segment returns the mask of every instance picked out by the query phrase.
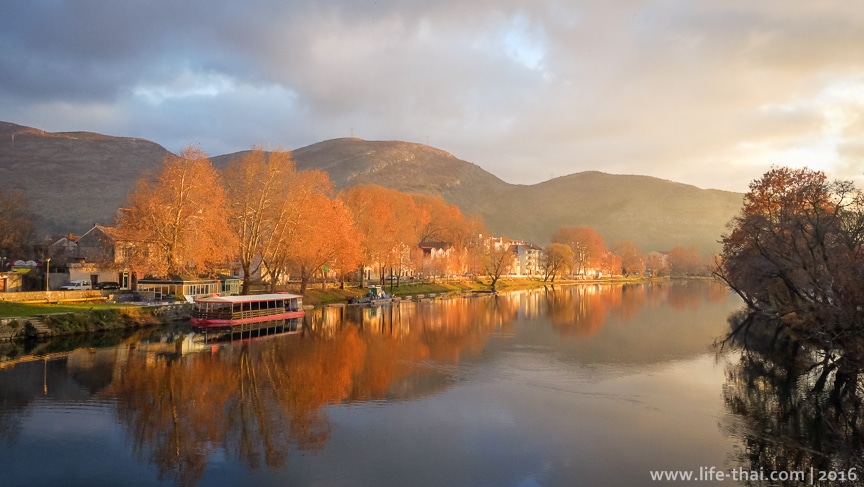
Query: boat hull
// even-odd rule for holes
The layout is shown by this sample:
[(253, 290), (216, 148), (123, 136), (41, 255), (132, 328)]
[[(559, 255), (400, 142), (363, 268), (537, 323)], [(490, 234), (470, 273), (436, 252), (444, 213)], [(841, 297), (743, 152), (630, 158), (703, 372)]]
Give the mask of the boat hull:
[(282, 313), (258, 316), (246, 318), (227, 319), (201, 318), (192, 317), (191, 322), (193, 327), (202, 329), (215, 328), (229, 328), (252, 323), (300, 318), (305, 315), (305, 311), (301, 310), (295, 311), (287, 311)]

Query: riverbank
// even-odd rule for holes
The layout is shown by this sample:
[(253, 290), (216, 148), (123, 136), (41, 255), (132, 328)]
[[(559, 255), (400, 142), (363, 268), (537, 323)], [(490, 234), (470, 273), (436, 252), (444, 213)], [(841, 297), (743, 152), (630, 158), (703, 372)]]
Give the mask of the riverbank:
[[(401, 283), (397, 286), (383, 285), (385, 292), (399, 298), (421, 295), (455, 293), (477, 291), (490, 291), (490, 285), (482, 279), (449, 280), (434, 282), (408, 283)], [(668, 277), (657, 278), (645, 277), (613, 277), (595, 280), (557, 280), (553, 282), (527, 278), (506, 278), (499, 280), (496, 284), (496, 291), (508, 291), (567, 285), (590, 284), (624, 284), (668, 280)], [(366, 289), (351, 286), (344, 289), (334, 288), (322, 289), (310, 286), (303, 294), (304, 298), (304, 304), (318, 306), (333, 304), (345, 303), (366, 293)], [(299, 293), (299, 289), (288, 288), (287, 291)]]
[(116, 330), (125, 330), (167, 324), (174, 321), (188, 318), (191, 312), (191, 305), (187, 303), (156, 306), (143, 306), (96, 304), (71, 307), (67, 305), (31, 305), (12, 303), (0, 303), (0, 312), (9, 313), (11, 309), (16, 311), (16, 315), (0, 317), (0, 341), (10, 341), (47, 338), (77, 334)]
[[(77, 304), (66, 302), (41, 302), (37, 300), (25, 303), (0, 302), (0, 341), (35, 339), (114, 330), (132, 329), (169, 323), (173, 321), (188, 319), (191, 312), (191, 305), (187, 303), (147, 306), (105, 302), (93, 302)], [(399, 298), (424, 295), (437, 295), (489, 290), (489, 284), (480, 279), (413, 283), (403, 283), (385, 286), (385, 291)], [(613, 278), (590, 281), (559, 280), (553, 283), (535, 279), (501, 279), (496, 285), (497, 291), (507, 291), (576, 284), (620, 284), (646, 282), (652, 278)], [(348, 303), (351, 299), (364, 295), (367, 289), (347, 285), (344, 289), (308, 287), (304, 293), (304, 305), (313, 307)], [(285, 289), (297, 293), (299, 289)]]

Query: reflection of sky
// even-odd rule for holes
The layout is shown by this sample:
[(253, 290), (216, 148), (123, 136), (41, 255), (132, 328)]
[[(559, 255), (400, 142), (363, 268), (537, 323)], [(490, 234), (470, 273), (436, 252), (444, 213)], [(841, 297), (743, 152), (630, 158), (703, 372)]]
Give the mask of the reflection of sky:
[(2, 484), (7, 486), (116, 485), (155, 485), (155, 474), (146, 464), (139, 464), (132, 456), (124, 428), (116, 422), (116, 414), (111, 403), (88, 402), (78, 403), (54, 403), (46, 401), (36, 401), (22, 418), (22, 429), (16, 443), (12, 446), (0, 441), (0, 457), (3, 463)]
[(321, 464), (299, 474), (301, 478), (326, 464), (337, 464), (346, 477), (350, 471), (356, 486), (385, 482), (392, 485), (637, 485), (647, 483), (649, 469), (680, 469), (714, 465), (723, 467), (732, 443), (717, 428), (718, 419), (724, 414), (720, 393), (723, 380), (722, 365), (716, 365), (711, 353), (637, 373), (623, 375), (574, 366), (562, 371), (560, 364), (539, 362), (532, 352), (502, 355), (500, 362), (478, 366), (465, 382), (444, 393), (425, 400), (380, 407), (331, 408), (328, 414), (336, 426), (326, 451), (319, 455)]
[[(564, 366), (548, 354), (532, 349), (501, 354), (494, 362), (470, 365), (461, 383), (442, 393), (419, 401), (358, 403), (327, 408), (334, 430), (323, 452), (293, 456), (283, 471), (259, 469), (252, 476), (234, 463), (213, 458), (200, 485), (231, 485), (299, 484), (356, 485), (635, 485), (646, 483), (649, 469), (723, 467), (732, 443), (716, 426), (724, 413), (720, 393), (723, 381), (722, 364), (716, 364), (712, 353), (641, 370), (630, 368), (623, 374), (620, 365)], [(34, 478), (26, 470), (4, 468), (5, 485), (32, 485), (33, 478), (41, 485), (67, 485), (71, 478), (81, 485), (159, 485), (154, 471), (131, 457), (123, 428), (115, 422), (111, 405), (78, 406), (72, 411), (37, 402), (28, 415), (20, 442), (13, 448), (0, 448), (5, 465), (32, 465), (32, 451), (47, 459)], [(74, 422), (63, 419), (73, 413)]]

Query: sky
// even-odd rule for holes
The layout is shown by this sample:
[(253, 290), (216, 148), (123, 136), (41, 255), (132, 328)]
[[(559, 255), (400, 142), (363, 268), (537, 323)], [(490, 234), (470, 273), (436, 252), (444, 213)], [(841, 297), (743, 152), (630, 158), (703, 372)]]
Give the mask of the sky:
[(260, 146), (271, 149), (295, 149), (328, 139), (352, 136), (368, 140), (401, 140), (431, 145), (477, 165), (509, 183), (530, 184), (583, 171), (647, 175), (698, 186), (742, 192), (772, 166), (808, 167), (862, 185), (864, 168), (864, 9), (856, 0), (440, 0), (243, 0), (29, 0), (0, 2), (0, 120), (52, 131), (87, 131), (153, 140), (174, 153), (193, 143), (215, 156)]

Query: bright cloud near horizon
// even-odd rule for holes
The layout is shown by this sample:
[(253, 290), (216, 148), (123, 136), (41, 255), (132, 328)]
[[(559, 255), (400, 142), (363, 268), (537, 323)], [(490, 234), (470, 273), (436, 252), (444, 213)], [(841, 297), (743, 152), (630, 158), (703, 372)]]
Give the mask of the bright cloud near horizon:
[(0, 4), (0, 120), (55, 131), (86, 131), (149, 139), (175, 152), (194, 142), (214, 156), (257, 146), (294, 149), (327, 139), (352, 136), (370, 140), (403, 140), (427, 144), (447, 151), (511, 183), (531, 184), (582, 171), (648, 175), (703, 187), (741, 191), (773, 165), (822, 169), (832, 178), (854, 179), (861, 186), (864, 160), (864, 8), (850, 0), (706, 0), (619, 0), (333, 1), (305, 0), (189, 1), (33, 0)]

